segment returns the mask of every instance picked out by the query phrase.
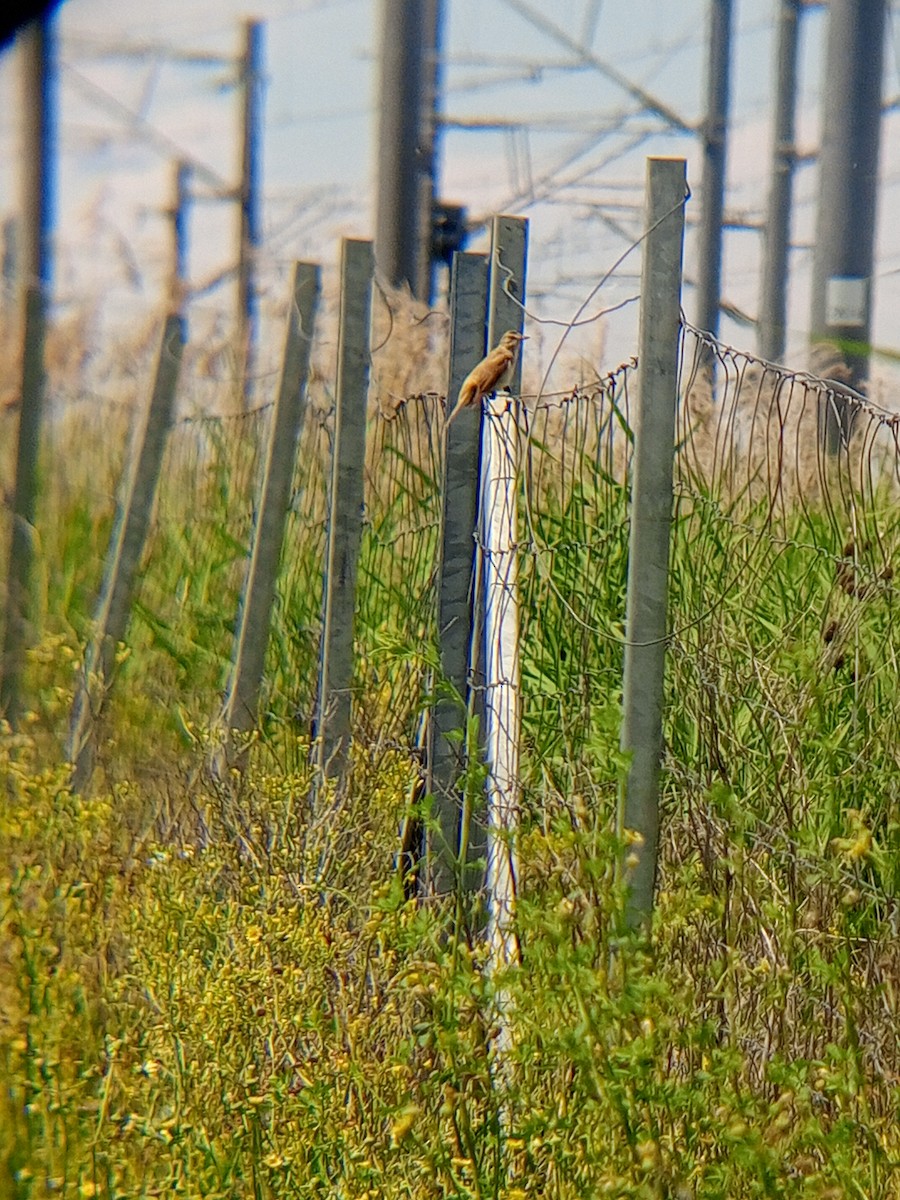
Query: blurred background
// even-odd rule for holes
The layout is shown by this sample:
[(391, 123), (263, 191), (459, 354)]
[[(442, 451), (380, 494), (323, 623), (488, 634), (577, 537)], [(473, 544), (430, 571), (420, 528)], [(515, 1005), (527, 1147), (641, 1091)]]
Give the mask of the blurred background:
[[(611, 368), (635, 351), (645, 157), (660, 154), (687, 157), (689, 183), (686, 318), (728, 341), (799, 368), (807, 365), (811, 327), (848, 303), (854, 339), (870, 345), (873, 387), (888, 389), (900, 343), (894, 315), (900, 306), (900, 148), (897, 138), (900, 42), (896, 6), (883, 0), (833, 0), (831, 5), (790, 0), (687, 0), (677, 5), (639, 0), (263, 0), (249, 14), (244, 0), (156, 0), (149, 6), (110, 0), (68, 0), (50, 13), (46, 54), (49, 142), (48, 209), (50, 295), (56, 320), (77, 312), (100, 343), (153, 319), (177, 296), (190, 321), (191, 338), (228, 341), (241, 307), (264, 344), (282, 311), (290, 265), (296, 257), (319, 261), (333, 280), (339, 236), (376, 237), (381, 270), (394, 284), (406, 280), (423, 303), (439, 303), (448, 283), (445, 261), (454, 248), (485, 249), (485, 220), (498, 211), (530, 217), (528, 312), (539, 321), (569, 321), (609, 272), (589, 311), (614, 310), (569, 339), (598, 369)], [(0, 218), (4, 227), (3, 285), (8, 300), (15, 288), (15, 233), (27, 164), (36, 151), (22, 32), (13, 31), (0, 56)]]

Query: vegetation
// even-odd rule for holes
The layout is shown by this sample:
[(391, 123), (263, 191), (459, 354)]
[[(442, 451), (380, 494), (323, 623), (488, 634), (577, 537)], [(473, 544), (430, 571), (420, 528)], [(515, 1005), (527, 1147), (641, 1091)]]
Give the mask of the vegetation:
[(247, 536), (254, 439), (193, 437), (169, 470), (138, 608), (120, 662), (91, 794), (72, 796), (59, 750), (113, 506), (78, 488), (49, 489), (44, 634), (29, 663), (30, 716), (20, 732), (0, 735), (0, 1047), (5, 1085), (0, 1102), (0, 1196), (418, 1197), (851, 1198), (900, 1197), (898, 1001), (898, 675), (893, 648), (895, 518), (886, 500), (866, 497), (864, 529), (850, 547), (844, 510), (809, 500), (775, 509), (768, 491), (719, 486), (700, 471), (682, 473), (675, 529), (663, 851), (653, 936), (648, 945), (623, 935), (613, 812), (625, 765), (618, 748), (618, 697), (627, 542), (624, 458), (601, 460), (593, 441), (610, 413), (610, 394), (586, 393), (572, 403), (598, 417), (562, 430), (537, 424), (523, 543), (523, 807), (518, 925), (522, 964), (499, 975), (486, 972), (477, 901), (463, 910), (409, 897), (398, 864), (398, 828), (415, 795), (419, 764), (407, 749), (435, 654), (428, 591), (434, 515), (416, 447), (431, 427), (418, 409), (394, 422), (393, 488), (373, 505), (364, 550), (356, 740), (352, 771), (342, 787), (316, 785), (307, 764), (321, 528), (293, 521), (283, 569), (264, 723), (243, 778), (209, 772), (209, 727), (225, 670)]

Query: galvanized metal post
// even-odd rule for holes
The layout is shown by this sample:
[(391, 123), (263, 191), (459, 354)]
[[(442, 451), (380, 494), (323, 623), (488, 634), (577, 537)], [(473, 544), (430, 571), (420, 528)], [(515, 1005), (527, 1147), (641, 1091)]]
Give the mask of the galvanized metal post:
[(769, 361), (781, 362), (785, 354), (793, 173), (796, 161), (795, 117), (800, 14), (802, 10), (801, 0), (779, 0), (777, 35), (775, 108), (771, 176), (766, 219), (758, 342), (760, 355)]

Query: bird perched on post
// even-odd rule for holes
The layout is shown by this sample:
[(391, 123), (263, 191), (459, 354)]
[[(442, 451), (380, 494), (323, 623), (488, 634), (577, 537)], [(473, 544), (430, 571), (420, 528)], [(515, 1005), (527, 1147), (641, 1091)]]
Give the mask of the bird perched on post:
[(489, 395), (508, 385), (513, 375), (521, 341), (527, 340), (524, 335), (510, 329), (502, 337), (497, 345), (472, 370), (461, 385), (456, 405), (446, 421), (445, 428), (453, 421), (461, 409), (478, 405), (484, 396)]

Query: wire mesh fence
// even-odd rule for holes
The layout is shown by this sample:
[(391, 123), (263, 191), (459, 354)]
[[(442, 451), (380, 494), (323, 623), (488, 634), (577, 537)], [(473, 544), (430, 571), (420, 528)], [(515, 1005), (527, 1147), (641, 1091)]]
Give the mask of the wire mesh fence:
[[(144, 752), (156, 753), (163, 725), (192, 740), (192, 755), (169, 755), (166, 786), (221, 812), (225, 830), (242, 828), (282, 799), (323, 862), (352, 857), (362, 844), (392, 875), (391, 902), (404, 894), (393, 870), (417, 863), (402, 885), (436, 900), (454, 888), (456, 921), (486, 915), (490, 961), (534, 969), (545, 932), (554, 989), (571, 950), (591, 996), (632, 995), (607, 969), (622, 947), (620, 808), (631, 765), (622, 750), (623, 666), (634, 648), (629, 568), (636, 494), (638, 362), (567, 390), (485, 400), (478, 464), (476, 412), (445, 425), (455, 397), (439, 393), (449, 360), (476, 358), (484, 346), (485, 288), (466, 315), (473, 335), (463, 343), (456, 309), (448, 354), (441, 327), (389, 298), (358, 316), (351, 347), (357, 368), (352, 396), (313, 371), (285, 527), (259, 715), (263, 748), (247, 773), (218, 774), (199, 725), (215, 723), (231, 667), (274, 410), (184, 416), (172, 426), (115, 698), (118, 734), (146, 718)], [(676, 1109), (716, 1055), (738, 1116), (742, 1091), (779, 1089), (838, 1123), (851, 1113), (889, 1117), (900, 1077), (895, 982), (900, 970), (900, 833), (894, 597), (900, 419), (843, 385), (767, 364), (682, 325), (676, 397), (676, 441), (668, 606), (666, 643), (661, 852), (656, 881), (653, 951), (664, 959), (680, 1004), (665, 1015), (664, 1092), (678, 1140), (691, 1121)], [(90, 596), (99, 586), (118, 482), (130, 460), (129, 424), (113, 406), (67, 415), (47, 441), (40, 561), (57, 594), (46, 610), (75, 618), (73, 642), (89, 632)], [(352, 631), (352, 673), (334, 688), (351, 701), (352, 773), (329, 777), (315, 753), (323, 684), (323, 576), (349, 578), (339, 628)], [(352, 555), (331, 556), (344, 406), (353, 410), (352, 498), (339, 517), (353, 527)], [(468, 712), (441, 669), (448, 625), (468, 629), (472, 610)], [(378, 819), (344, 826), (340, 815), (360, 796)], [(444, 588), (446, 557), (469, 592), (466, 605)], [(106, 777), (141, 778), (104, 746)], [(464, 516), (449, 539), (448, 496), (455, 495)], [(457, 861), (434, 864), (435, 829)], [(634, 1064), (637, 1034), (623, 1039), (620, 1063)], [(181, 762), (204, 762), (185, 790)], [(553, 1027), (582, 1026), (583, 1007)], [(364, 260), (355, 280), (368, 286), (372, 268)], [(658, 518), (669, 532), (669, 490)], [(648, 1056), (655, 1032), (639, 1021)]]
[(244, 413), (221, 417), (183, 418), (170, 431), (158, 490), (156, 519), (133, 612), (135, 631), (158, 664), (151, 677), (164, 687), (174, 686), (193, 712), (200, 702), (210, 706), (224, 685), (251, 534), (261, 460), (272, 409), (268, 406)]
[[(802, 848), (821, 857), (832, 841), (847, 834), (847, 812), (866, 811), (865, 823), (886, 835), (896, 822), (896, 786), (886, 784), (896, 762), (897, 730), (894, 560), (900, 535), (897, 505), (900, 418), (845, 388), (765, 363), (685, 327), (683, 334), (672, 557), (666, 753), (670, 794), (689, 814), (700, 800), (709, 814), (709, 796), (740, 795), (744, 814), (764, 800), (767, 835), (795, 855)], [(548, 793), (570, 798), (597, 775), (595, 733), (606, 709), (617, 704), (621, 682), (631, 448), (629, 401), (635, 365), (621, 366), (598, 386), (540, 399), (530, 407), (522, 470), (519, 584), (526, 799), (532, 787), (537, 806)], [(845, 432), (834, 453), (824, 444), (825, 412), (836, 409)], [(832, 800), (824, 807), (817, 798), (827, 781)]]
[(523, 550), (519, 573), (522, 609), (522, 667), (525, 799), (534, 787), (536, 805), (548, 790), (561, 798), (590, 793), (598, 777), (594, 737), (599, 712), (616, 699), (621, 685), (624, 602), (628, 545), (628, 483), (632, 441), (629, 414), (629, 399), (634, 363), (623, 365), (594, 385), (558, 395), (541, 397), (531, 410), (524, 463)]
[[(846, 832), (847, 810), (866, 810), (866, 822), (885, 832), (896, 817), (895, 787), (887, 784), (896, 762), (897, 733), (894, 557), (898, 546), (897, 483), (897, 416), (812, 378), (768, 366), (687, 329), (683, 347), (683, 390), (672, 581), (672, 706), (671, 753), (686, 797), (735, 793), (748, 813), (757, 801), (765, 804), (768, 840), (785, 849), (821, 853), (831, 839)], [(845, 434), (833, 454), (822, 442), (827, 410), (836, 407), (847, 412)]]
[[(670, 940), (688, 978), (698, 983), (696, 1020), (740, 1034), (747, 1069), (760, 1084), (776, 1062), (826, 1061), (832, 1047), (856, 1040), (855, 1070), (882, 1080), (900, 1077), (891, 982), (898, 969), (900, 832), (895, 557), (898, 546), (898, 417), (839, 384), (770, 365), (685, 326), (682, 333), (669, 598), (659, 908), (665, 923), (669, 896), (693, 888), (699, 902), (689, 924), (679, 912)], [(631, 487), (633, 364), (627, 364), (593, 388), (528, 400), (507, 419), (520, 433), (518, 567), (522, 728), (519, 781), (524, 843), (534, 827), (588, 829), (613, 820), (624, 766), (618, 750)], [(588, 884), (562, 850), (554, 860), (530, 858), (519, 881), (524, 896), (551, 870), (589, 921)], [(712, 987), (697, 946), (721, 958), (721, 987)], [(853, 1013), (840, 1001), (846, 978), (858, 986)], [(672, 1062), (675, 1074), (701, 1069), (701, 1062)], [(795, 973), (798, 953), (816, 985)], [(765, 989), (753, 983), (764, 976), (777, 982)]]
[[(683, 335), (678, 460), (671, 582), (671, 629), (666, 759), (667, 777), (663, 879), (673, 881), (698, 871), (719, 898), (705, 930), (754, 969), (777, 973), (799, 948), (809, 964), (838, 963), (860, 984), (858, 1012), (843, 1011), (830, 988), (805, 990), (795, 977), (778, 1012), (761, 1011), (749, 978), (729, 995), (704, 998), (705, 1015), (720, 1017), (758, 1032), (748, 1054), (760, 1072), (774, 1053), (815, 1059), (859, 1022), (865, 1059), (882, 1079), (898, 1071), (896, 1040), (885, 1035), (891, 1006), (881, 990), (896, 968), (898, 857), (896, 591), (893, 576), (897, 539), (897, 417), (842, 387), (763, 363), (686, 327)], [(836, 444), (828, 446), (828, 427), (842, 430)]]
[[(790, 887), (800, 888), (800, 860), (826, 861), (829, 846), (856, 835), (883, 849), (878, 868), (862, 851), (847, 863), (862, 887), (895, 888), (897, 723), (893, 561), (898, 541), (898, 417), (843, 388), (766, 364), (684, 328), (671, 580), (671, 630), (666, 742), (667, 800), (713, 845), (737, 812), (790, 867)], [(620, 692), (628, 545), (629, 474), (633, 441), (630, 407), (636, 364), (629, 362), (595, 384), (523, 401), (518, 582), (521, 600), (522, 784), (525, 806), (538, 813), (550, 800), (572, 807), (597, 794), (611, 799), (618, 783), (597, 734), (615, 720)], [(183, 418), (172, 428), (132, 629), (156, 665), (141, 684), (210, 715), (227, 676), (270, 413), (266, 406), (245, 414)], [(444, 399), (433, 391), (370, 411), (357, 624), (356, 716), (363, 740), (412, 747), (431, 693), (437, 650), (435, 592), (441, 518)], [(315, 694), (331, 431), (327, 396), (319, 395), (308, 411), (297, 461), (267, 666), (263, 712), (308, 730)], [(94, 406), (49, 427), (41, 537), (53, 584), (78, 608), (99, 585), (104, 531), (112, 524), (114, 486), (127, 458), (128, 413)], [(60, 533), (76, 502), (96, 525), (89, 537), (64, 545)], [(829, 405), (838, 413), (839, 445), (829, 453), (822, 436)], [(92, 447), (89, 466), (70, 449), (76, 443)]]
[(374, 416), (366, 454), (365, 520), (360, 559), (357, 638), (359, 646), (356, 684), (358, 713), (365, 739), (409, 746), (421, 744), (420, 722), (433, 670), (437, 637), (435, 577), (441, 517), (441, 493), (443, 414), (442, 399), (435, 393), (413, 396), (394, 411), (378, 410)]

